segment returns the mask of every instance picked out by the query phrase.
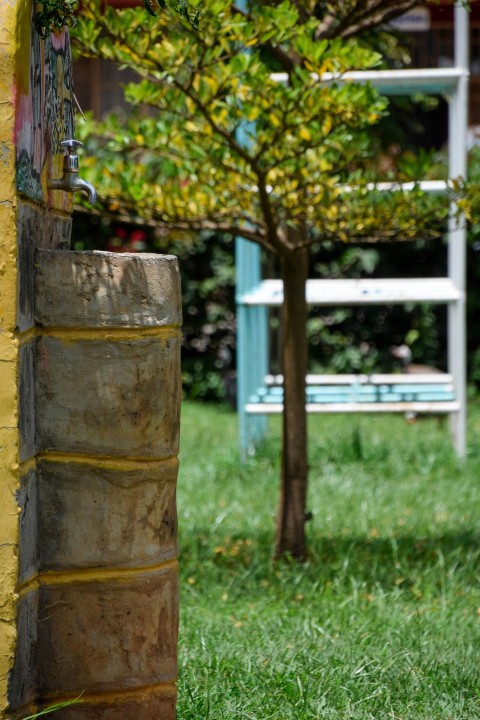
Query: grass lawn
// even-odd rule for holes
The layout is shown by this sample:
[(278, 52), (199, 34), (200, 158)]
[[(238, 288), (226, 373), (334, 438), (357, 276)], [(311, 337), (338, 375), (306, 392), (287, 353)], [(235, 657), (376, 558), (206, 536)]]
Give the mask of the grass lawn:
[(309, 506), (314, 518), (308, 525), (310, 560), (302, 565), (271, 561), (279, 474), (279, 421), (273, 418), (268, 441), (248, 464), (239, 463), (235, 414), (225, 409), (184, 403), (182, 415), (181, 467), (178, 491), (181, 590), (180, 665), (178, 720), (284, 720), (331, 719), (460, 720), (480, 717), (480, 405), (470, 407), (468, 459), (462, 464), (457, 461), (450, 446), (447, 425), (428, 418), (409, 426), (401, 416), (312, 416), (309, 423), (311, 464)]

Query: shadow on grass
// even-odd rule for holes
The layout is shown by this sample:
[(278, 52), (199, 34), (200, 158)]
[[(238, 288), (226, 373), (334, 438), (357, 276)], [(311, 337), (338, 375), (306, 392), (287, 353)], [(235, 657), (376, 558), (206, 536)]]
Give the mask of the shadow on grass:
[(465, 582), (469, 577), (469, 582), (477, 584), (477, 574), (480, 567), (480, 536), (470, 529), (434, 536), (420, 537), (408, 534), (374, 538), (353, 536), (324, 537), (311, 540), (311, 561), (327, 579), (337, 575), (339, 571), (354, 573), (362, 580), (379, 582), (386, 588), (399, 584), (399, 570), (405, 574), (424, 575), (432, 571), (436, 573), (439, 569), (451, 573), (463, 573)]
[(261, 529), (253, 536), (238, 534), (219, 538), (215, 545), (207, 533), (183, 538), (180, 556), (180, 566), (186, 573), (195, 572), (194, 568), (202, 567), (206, 580), (221, 582), (226, 573), (238, 583), (253, 583), (261, 590), (262, 582), (284, 582), (292, 578), (319, 586), (351, 584), (353, 580), (360, 585), (381, 587), (386, 593), (394, 589), (411, 589), (426, 583), (433, 585), (450, 581), (461, 584), (463, 588), (477, 587), (480, 568), (480, 535), (472, 530), (467, 529), (435, 536), (421, 537), (408, 534), (374, 538), (350, 535), (309, 537), (309, 557), (306, 563), (300, 565), (288, 559), (276, 562), (272, 561), (273, 541), (270, 534)]

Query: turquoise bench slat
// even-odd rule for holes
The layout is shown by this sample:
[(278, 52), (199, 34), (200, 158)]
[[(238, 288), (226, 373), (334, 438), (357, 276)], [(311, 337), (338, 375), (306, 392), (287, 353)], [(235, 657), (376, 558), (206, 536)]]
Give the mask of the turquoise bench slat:
[(397, 384), (388, 386), (388, 390), (393, 392), (406, 393), (408, 392), (416, 394), (420, 392), (445, 392), (452, 391), (452, 387), (450, 383), (438, 384), (419, 384), (415, 385), (401, 384)]
[[(420, 402), (446, 402), (455, 400), (455, 394), (450, 383), (439, 384), (398, 384), (375, 386), (364, 384), (345, 385), (307, 386), (306, 391), (306, 402), (313, 404), (344, 403), (390, 403), (403, 402), (407, 403)], [(249, 404), (283, 404), (283, 388), (279, 386), (259, 387), (256, 392), (249, 397)]]

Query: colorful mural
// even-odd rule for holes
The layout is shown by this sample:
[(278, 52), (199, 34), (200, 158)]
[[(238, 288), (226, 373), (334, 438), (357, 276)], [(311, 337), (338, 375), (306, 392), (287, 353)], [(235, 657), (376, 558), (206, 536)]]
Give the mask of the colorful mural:
[[(58, 177), (62, 174), (63, 151), (60, 144), (62, 140), (74, 137), (74, 123), (72, 69), (70, 41), (66, 28), (60, 33), (52, 33), (43, 40), (39, 35), (32, 20), (29, 72), (24, 74), (21, 80), (21, 86), (17, 88), (17, 109), (15, 131), (16, 159), (16, 182), (18, 191), (33, 201), (47, 203), (47, 176)], [(60, 202), (65, 204), (65, 210), (70, 207), (71, 199), (63, 197)]]

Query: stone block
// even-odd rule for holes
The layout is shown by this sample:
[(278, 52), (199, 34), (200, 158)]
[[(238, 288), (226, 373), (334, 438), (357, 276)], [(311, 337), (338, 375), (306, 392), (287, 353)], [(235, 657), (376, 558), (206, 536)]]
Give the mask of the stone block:
[(35, 383), (34, 360), (35, 344), (33, 340), (20, 347), (19, 352), (19, 416), (18, 420), (19, 436), (19, 457), (22, 462), (35, 455), (36, 450), (35, 443)]
[(17, 638), (13, 668), (11, 666), (8, 688), (8, 701), (10, 709), (14, 711), (23, 706), (35, 701), (37, 697), (39, 670), (37, 662), (37, 652), (38, 608), (39, 592), (36, 590), (29, 593), (17, 602)]
[(105, 252), (69, 252), (39, 251), (36, 255), (35, 268), (35, 320), (37, 324), (46, 327), (82, 328), (97, 327), (155, 327), (171, 325), (180, 326), (182, 321), (180, 282), (177, 258), (172, 256), (153, 254), (121, 254)]
[(70, 241), (72, 218), (55, 215), (40, 208), (20, 202), (18, 209), (17, 222), (19, 278), (17, 292), (17, 326), (20, 331), (26, 331), (34, 325), (35, 305), (35, 264), (34, 259), (37, 248), (62, 249), (68, 248)]
[(122, 697), (107, 701), (101, 701), (76, 704), (64, 709), (55, 712), (55, 720), (175, 720), (175, 705), (176, 695), (174, 686), (166, 686), (165, 688), (153, 689), (141, 694), (141, 696), (126, 694)]
[(178, 594), (176, 568), (172, 566), (148, 573), (134, 573), (124, 579), (45, 585), (25, 594), (19, 601), (18, 614), (18, 638), (16, 658), (11, 684), (10, 705), (14, 710), (32, 702), (43, 702), (49, 696), (76, 695), (139, 689), (164, 683), (174, 683), (177, 675)]
[(178, 455), (178, 434), (181, 393), (180, 362), (180, 337), (174, 337), (160, 341), (157, 337), (112, 342), (98, 340), (64, 341), (50, 336), (37, 339), (36, 350), (36, 425), (37, 447), (39, 451), (49, 451), (147, 458), (160, 458)]
[(24, 582), (35, 574), (51, 570), (72, 571), (88, 568), (150, 567), (174, 559), (177, 555), (177, 524), (175, 500), (175, 486), (178, 468), (178, 461), (173, 459), (158, 464), (144, 465), (137, 469), (115, 470), (78, 463), (40, 462), (22, 481), (20, 496), (20, 537), (19, 566), (20, 582)]

